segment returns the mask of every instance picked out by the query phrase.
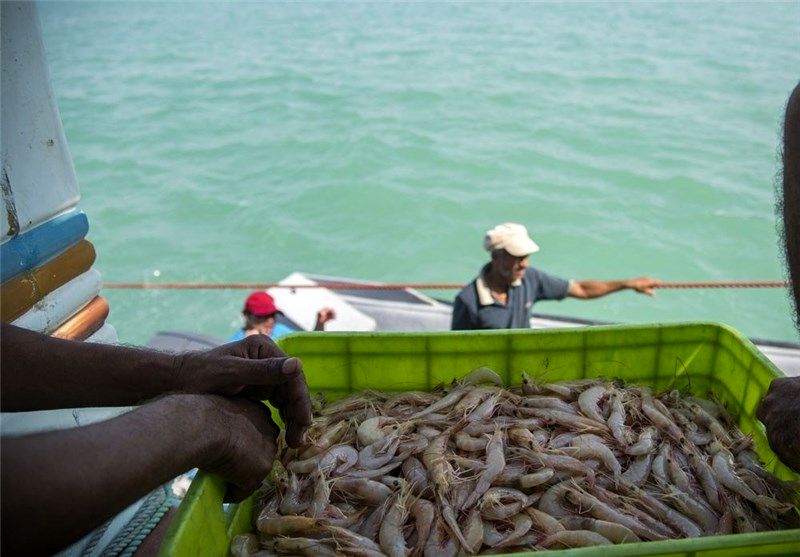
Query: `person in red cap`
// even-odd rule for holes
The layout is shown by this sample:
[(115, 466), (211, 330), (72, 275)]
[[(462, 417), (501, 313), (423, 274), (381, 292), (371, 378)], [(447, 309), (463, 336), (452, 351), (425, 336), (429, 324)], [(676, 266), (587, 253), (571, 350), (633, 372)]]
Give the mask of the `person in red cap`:
[[(254, 291), (247, 298), (242, 312), (245, 321), (244, 326), (229, 338), (226, 342), (234, 342), (254, 334), (262, 334), (275, 339), (298, 330), (278, 321), (277, 317), (284, 314), (275, 304), (274, 298), (265, 291)], [(335, 312), (332, 308), (325, 307), (318, 312), (314, 330), (321, 331), (326, 323), (336, 317)]]

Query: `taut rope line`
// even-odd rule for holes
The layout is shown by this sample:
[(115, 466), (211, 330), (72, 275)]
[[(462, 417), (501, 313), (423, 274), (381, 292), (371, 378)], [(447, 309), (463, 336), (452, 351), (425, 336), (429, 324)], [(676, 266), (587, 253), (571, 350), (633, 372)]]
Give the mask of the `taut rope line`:
[[(240, 282), (206, 283), (201, 282), (108, 282), (103, 285), (104, 289), (178, 290), (234, 290), (238, 289), (257, 290), (263, 290), (273, 288), (295, 289), (323, 288), (334, 290), (400, 290), (408, 288), (422, 290), (457, 290), (463, 288), (464, 283), (401, 283), (371, 284), (340, 282), (328, 282), (316, 285), (300, 284), (295, 285), (272, 283)], [(788, 281), (721, 281), (719, 282), (664, 282), (656, 288), (669, 289), (712, 288), (784, 288), (790, 286)]]

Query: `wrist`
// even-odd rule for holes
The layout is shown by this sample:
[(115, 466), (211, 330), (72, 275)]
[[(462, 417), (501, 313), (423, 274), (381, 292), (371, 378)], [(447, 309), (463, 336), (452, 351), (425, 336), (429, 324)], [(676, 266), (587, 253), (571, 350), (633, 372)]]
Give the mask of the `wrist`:
[(230, 422), (226, 417), (224, 411), (217, 402), (218, 397), (214, 395), (186, 395), (196, 399), (193, 403), (197, 438), (199, 439), (195, 467), (206, 469), (212, 467), (214, 463), (219, 461), (227, 453), (231, 440), (230, 434), (231, 430)]
[(188, 442), (187, 448), (185, 453), (187, 458), (186, 468), (203, 467), (220, 449), (225, 444), (227, 437), (224, 428), (219, 426), (221, 420), (215, 417), (218, 410), (213, 401), (213, 397), (195, 394), (172, 394), (164, 397), (159, 401), (166, 406), (169, 417), (170, 428), (179, 433), (180, 437)]

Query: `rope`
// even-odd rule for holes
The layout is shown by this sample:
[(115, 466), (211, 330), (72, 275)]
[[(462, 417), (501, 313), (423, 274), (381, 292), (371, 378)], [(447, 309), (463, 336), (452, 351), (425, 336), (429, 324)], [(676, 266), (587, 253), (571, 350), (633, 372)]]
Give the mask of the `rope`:
[[(465, 285), (461, 283), (400, 283), (372, 284), (337, 282), (330, 282), (312, 285), (306, 284), (250, 283), (246, 282), (216, 283), (182, 282), (166, 282), (162, 283), (150, 282), (110, 282), (103, 285), (105, 289), (184, 290), (233, 290), (237, 289), (258, 290), (264, 290), (274, 288), (296, 289), (323, 288), (331, 290), (400, 290), (407, 289), (430, 290), (459, 290)], [(664, 282), (656, 288), (675, 289), (702, 288), (784, 288), (789, 286), (788, 281), (725, 281), (721, 282)]]

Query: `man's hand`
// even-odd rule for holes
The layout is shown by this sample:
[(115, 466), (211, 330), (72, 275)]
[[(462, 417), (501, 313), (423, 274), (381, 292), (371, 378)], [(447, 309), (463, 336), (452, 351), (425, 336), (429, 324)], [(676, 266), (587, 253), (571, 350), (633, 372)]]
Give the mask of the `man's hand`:
[(334, 309), (328, 307), (324, 307), (318, 311), (314, 330), (319, 331), (324, 330), (324, 326), (327, 322), (336, 318), (336, 314)]
[(762, 400), (757, 411), (757, 417), (766, 427), (769, 444), (781, 461), (796, 471), (800, 472), (800, 377), (785, 377), (773, 380), (766, 395)]
[(193, 398), (197, 400), (203, 415), (202, 419), (210, 436), (214, 441), (201, 457), (198, 467), (206, 471), (220, 475), (230, 483), (225, 498), (226, 502), (239, 502), (255, 491), (269, 472), (273, 464), (277, 447), (278, 426), (273, 422), (269, 410), (264, 404), (242, 398), (227, 398), (215, 396), (198, 396)]
[(289, 446), (296, 447), (302, 443), (305, 431), (312, 421), (310, 398), (300, 362), (297, 358), (290, 358), (265, 335), (252, 335), (238, 342), (227, 344), (205, 352), (186, 353), (176, 357), (176, 366), (183, 392), (229, 396), (240, 396), (256, 400), (267, 400), (278, 409), (286, 427), (286, 439)]
[(637, 292), (651, 296), (655, 296), (654, 287), (662, 285), (661, 281), (644, 276), (628, 280), (626, 286), (631, 289), (636, 290)]

